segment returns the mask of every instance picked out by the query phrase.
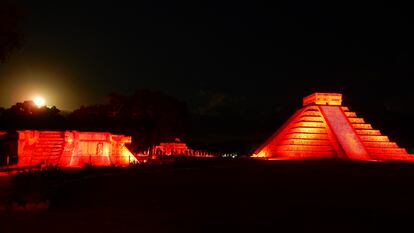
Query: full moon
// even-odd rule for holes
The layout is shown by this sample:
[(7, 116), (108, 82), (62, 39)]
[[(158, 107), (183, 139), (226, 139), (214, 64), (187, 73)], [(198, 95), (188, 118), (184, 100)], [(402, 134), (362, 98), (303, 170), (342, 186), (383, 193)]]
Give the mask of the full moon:
[(41, 107), (45, 105), (46, 101), (45, 103), (45, 99), (39, 96), (38, 96), (34, 98), (33, 101), (37, 107)]

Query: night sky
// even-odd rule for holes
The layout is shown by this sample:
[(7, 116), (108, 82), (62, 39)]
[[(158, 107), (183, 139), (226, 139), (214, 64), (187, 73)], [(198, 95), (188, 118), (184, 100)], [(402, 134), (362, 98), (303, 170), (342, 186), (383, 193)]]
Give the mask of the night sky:
[(178, 3), (174, 1), (65, 1), (38, 1), (20, 0), (29, 13), (24, 20), (25, 46), (15, 53), (7, 63), (0, 65), (0, 106), (6, 107), (37, 95), (43, 95), (49, 104), (65, 110), (73, 110), (80, 106), (103, 102), (106, 95), (111, 92), (130, 94), (136, 89), (159, 90), (187, 102), (192, 112), (201, 115), (222, 117), (221, 119), (249, 119), (245, 127), (264, 127), (275, 116), (284, 119), (300, 106), (302, 97), (316, 91), (342, 92), (347, 105), (368, 115), (387, 114), (397, 117), (413, 113), (414, 94), (412, 84), (413, 19), (409, 7), (398, 2), (368, 1), (236, 1), (190, 1)]

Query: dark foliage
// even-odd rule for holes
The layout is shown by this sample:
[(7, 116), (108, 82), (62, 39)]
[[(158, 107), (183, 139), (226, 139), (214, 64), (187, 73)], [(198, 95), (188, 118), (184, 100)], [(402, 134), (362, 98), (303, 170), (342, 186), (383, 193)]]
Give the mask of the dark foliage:
[(144, 90), (138, 90), (131, 96), (125, 96), (117, 94), (112, 94), (108, 96), (105, 104), (82, 107), (74, 111), (69, 117), (71, 128), (86, 131), (90, 131), (94, 130), (121, 133), (133, 136), (134, 140), (133, 145), (134, 149), (145, 149), (162, 141), (170, 141), (177, 137), (184, 138), (187, 127), (187, 109), (186, 104), (172, 97), (159, 92)]
[(55, 107), (47, 107), (45, 106), (40, 108), (35, 105), (32, 101), (26, 101), (22, 103), (19, 102), (7, 109), (1, 108), (0, 111), (0, 128), (6, 130), (32, 129), (47, 130), (55, 130), (64, 129), (66, 122), (64, 117), (60, 114), (60, 110)]
[(23, 129), (53, 130), (101, 131), (124, 134), (134, 137), (133, 138), (132, 150), (143, 150), (162, 141), (171, 141), (175, 139), (184, 137), (188, 128), (187, 123), (187, 109), (186, 104), (174, 98), (159, 92), (144, 90), (138, 90), (131, 96), (125, 96), (117, 94), (113, 94), (109, 95), (105, 104), (87, 106), (83, 106), (68, 115), (63, 115), (59, 109), (55, 107), (43, 107), (39, 108), (31, 101), (26, 101), (22, 103), (17, 103), (8, 109), (0, 108), (0, 129), (9, 131)]

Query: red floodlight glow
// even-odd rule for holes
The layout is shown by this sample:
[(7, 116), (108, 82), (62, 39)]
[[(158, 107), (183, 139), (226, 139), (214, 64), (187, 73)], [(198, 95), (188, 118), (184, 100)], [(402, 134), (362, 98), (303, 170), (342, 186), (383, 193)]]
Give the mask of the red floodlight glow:
[(372, 125), (365, 123), (364, 118), (359, 118), (355, 112), (351, 112), (348, 107), (342, 106), (342, 95), (337, 93), (315, 93), (304, 98), (303, 103), (304, 107), (296, 112), (281, 128), (260, 147), (254, 152), (253, 157), (257, 157), (271, 159), (292, 159), (315, 158), (344, 158), (357, 160), (376, 161), (397, 160), (410, 161), (414, 161), (414, 156), (407, 153), (405, 149), (399, 148), (397, 144), (391, 141), (378, 130), (373, 129)]
[(81, 167), (90, 164), (96, 166), (111, 166), (109, 165), (125, 166), (137, 161), (134, 155), (126, 148), (125, 144), (131, 143), (131, 138), (123, 135), (115, 135), (104, 132), (89, 132), (67, 131), (41, 131), (26, 130), (22, 131), (18, 131), (18, 166), (22, 167), (27, 166), (34, 166), (39, 164), (48, 165), (58, 165), (62, 167)]

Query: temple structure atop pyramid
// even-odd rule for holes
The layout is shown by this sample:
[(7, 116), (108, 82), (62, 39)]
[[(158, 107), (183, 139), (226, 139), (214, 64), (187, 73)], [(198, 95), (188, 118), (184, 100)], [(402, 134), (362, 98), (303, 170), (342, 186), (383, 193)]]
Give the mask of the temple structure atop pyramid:
[(387, 161), (391, 160), (410, 161), (414, 161), (414, 155), (409, 155), (404, 148), (400, 148), (395, 142), (391, 142), (388, 137), (383, 135), (379, 130), (373, 129), (372, 125), (367, 123), (354, 112), (350, 111), (348, 107), (342, 105), (342, 94), (334, 93), (315, 93), (308, 96), (303, 99), (303, 107), (296, 112), (289, 120), (260, 147), (254, 152), (253, 157), (258, 157), (270, 159), (301, 159), (324, 158), (338, 158), (358, 160), (377, 161)]

